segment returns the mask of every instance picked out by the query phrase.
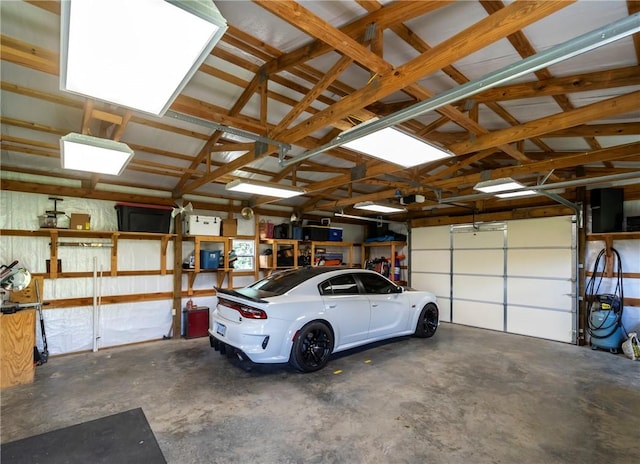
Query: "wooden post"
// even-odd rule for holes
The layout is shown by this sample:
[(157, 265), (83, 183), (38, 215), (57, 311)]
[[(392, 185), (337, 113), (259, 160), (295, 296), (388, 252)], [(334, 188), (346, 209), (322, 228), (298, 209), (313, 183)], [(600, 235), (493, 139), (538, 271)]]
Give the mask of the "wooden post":
[(173, 313), (172, 337), (179, 337), (181, 332), (182, 296), (182, 215), (180, 214), (174, 218), (174, 231), (176, 235), (174, 242), (173, 284), (173, 303), (172, 307)]

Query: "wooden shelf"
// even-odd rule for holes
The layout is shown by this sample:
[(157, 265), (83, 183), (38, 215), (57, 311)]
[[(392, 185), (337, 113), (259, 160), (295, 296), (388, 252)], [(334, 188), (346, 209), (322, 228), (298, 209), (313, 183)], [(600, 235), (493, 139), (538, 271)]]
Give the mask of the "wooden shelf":
[(589, 241), (606, 241), (608, 237), (614, 240), (640, 240), (640, 231), (636, 231), (634, 232), (619, 232), (601, 233), (587, 234), (586, 238)]
[(394, 259), (396, 254), (396, 249), (405, 247), (407, 243), (403, 241), (387, 241), (385, 242), (369, 242), (361, 244), (363, 248), (362, 257), (362, 267), (365, 268), (366, 266), (366, 262), (369, 257), (369, 250), (372, 248), (382, 248), (384, 247), (389, 248), (390, 254), (389, 258), (390, 274), (388, 278), (397, 283), (405, 282), (401, 280), (396, 281), (393, 277), (393, 269), (395, 265)]
[(302, 245), (309, 246), (311, 250), (310, 262), (313, 267), (315, 264), (316, 247), (348, 248), (349, 254), (347, 263), (343, 262), (343, 266), (348, 267), (357, 267), (354, 265), (353, 252), (353, 248), (361, 245), (352, 242), (338, 241), (301, 241), (300, 244)]
[[(77, 277), (76, 273), (58, 273), (57, 267), (59, 240), (61, 238), (102, 239), (110, 239), (111, 259), (109, 275), (113, 277), (124, 274), (118, 272), (117, 263), (118, 240), (161, 240), (160, 272), (161, 276), (167, 274), (166, 260), (168, 243), (175, 238), (175, 234), (171, 234), (139, 232), (82, 230), (47, 228), (35, 229), (37, 230), (7, 229), (0, 230), (0, 234), (7, 236), (30, 237), (49, 237), (51, 241), (50, 244), (50, 261), (51, 265), (48, 273), (42, 274), (51, 279), (73, 277)], [(129, 273), (128, 275), (145, 275), (148, 271), (141, 271), (136, 274)], [(90, 245), (88, 249), (94, 249)]]
[(0, 234), (12, 236), (43, 237), (52, 236), (74, 238), (111, 238), (115, 236), (123, 239), (132, 240), (169, 240), (175, 238), (175, 234), (171, 234), (140, 232), (110, 231), (86, 230), (61, 229), (49, 228), (42, 228), (34, 230), (12, 229), (1, 229)]

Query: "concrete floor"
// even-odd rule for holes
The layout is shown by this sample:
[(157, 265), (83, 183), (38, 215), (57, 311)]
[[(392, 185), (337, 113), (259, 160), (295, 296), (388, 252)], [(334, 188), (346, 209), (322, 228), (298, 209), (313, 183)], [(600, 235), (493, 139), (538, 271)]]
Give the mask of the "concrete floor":
[(433, 339), (403, 338), (336, 356), (322, 372), (301, 375), (285, 365), (248, 367), (210, 350), (207, 338), (164, 341), (53, 358), (45, 365), (37, 368), (35, 383), (1, 391), (1, 443), (7, 442), (142, 406), (168, 463), (638, 463), (640, 459), (640, 364), (619, 355), (558, 343), (442, 323)]

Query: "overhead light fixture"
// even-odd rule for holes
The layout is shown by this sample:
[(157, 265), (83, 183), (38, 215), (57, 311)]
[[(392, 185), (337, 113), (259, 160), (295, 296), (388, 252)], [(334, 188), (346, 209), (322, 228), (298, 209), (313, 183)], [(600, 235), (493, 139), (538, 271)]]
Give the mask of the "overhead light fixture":
[(506, 178), (494, 179), (485, 181), (481, 181), (474, 186), (474, 190), (481, 191), (485, 193), (492, 193), (508, 191), (512, 190), (521, 189), (525, 187), (524, 185), (508, 177)]
[(200, 66), (227, 29), (226, 21), (211, 0), (192, 0), (186, 1), (166, 0), (102, 0), (94, 1), (66, 0), (61, 2), (61, 47), (60, 86), (64, 90), (156, 115), (163, 115)]
[(392, 206), (379, 204), (369, 201), (355, 203), (354, 208), (357, 209), (365, 210), (369, 211), (383, 213), (393, 213), (406, 212), (406, 209)]
[(120, 175), (135, 153), (124, 143), (76, 133), (71, 133), (60, 138), (61, 160), (62, 167), (65, 169), (77, 170), (102, 174)]
[(537, 191), (526, 189), (528, 190), (520, 190), (512, 192), (503, 193), (499, 193), (495, 194), (496, 197), (503, 198), (512, 198), (525, 196), (538, 195)]
[(453, 154), (441, 148), (399, 130), (393, 127), (387, 127), (347, 142), (343, 144), (343, 146), (373, 157), (408, 168), (440, 159), (453, 156)]
[(225, 189), (231, 191), (247, 193), (259, 195), (284, 198), (288, 198), (304, 194), (306, 191), (301, 188), (293, 186), (282, 186), (254, 180), (237, 179), (225, 185)]

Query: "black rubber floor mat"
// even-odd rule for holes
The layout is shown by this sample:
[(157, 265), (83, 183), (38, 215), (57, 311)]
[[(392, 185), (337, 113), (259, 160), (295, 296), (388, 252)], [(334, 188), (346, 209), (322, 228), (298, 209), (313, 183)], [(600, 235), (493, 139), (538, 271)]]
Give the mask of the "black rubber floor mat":
[(0, 445), (1, 464), (28, 464), (124, 463), (167, 464), (165, 459), (141, 407), (113, 415)]

